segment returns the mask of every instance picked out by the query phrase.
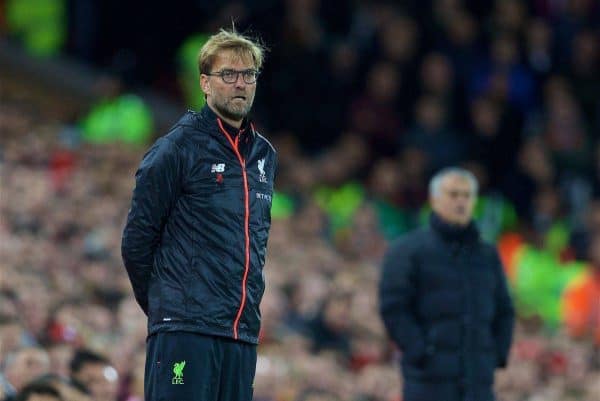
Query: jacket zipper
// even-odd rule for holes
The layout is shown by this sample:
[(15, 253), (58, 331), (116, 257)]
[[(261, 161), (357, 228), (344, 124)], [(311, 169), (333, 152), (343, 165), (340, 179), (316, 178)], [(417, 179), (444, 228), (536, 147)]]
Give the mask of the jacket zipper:
[(239, 151), (238, 144), (239, 134), (234, 141), (223, 127), (221, 119), (217, 119), (219, 127), (231, 145), (237, 157), (242, 169), (242, 175), (244, 187), (244, 200), (245, 214), (244, 223), (245, 245), (245, 260), (244, 273), (242, 283), (242, 296), (233, 326), (234, 339), (238, 340), (238, 326), (246, 301), (246, 291), (248, 274), (250, 266), (250, 254), (249, 219), (250, 215), (249, 200), (249, 191), (247, 175), (245, 161)]

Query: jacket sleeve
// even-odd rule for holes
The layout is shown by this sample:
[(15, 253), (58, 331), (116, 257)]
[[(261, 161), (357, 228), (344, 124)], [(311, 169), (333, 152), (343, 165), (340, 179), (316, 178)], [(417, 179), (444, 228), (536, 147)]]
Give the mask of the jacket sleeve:
[(496, 287), (495, 298), (495, 302), (496, 308), (492, 327), (496, 346), (498, 367), (506, 367), (512, 341), (515, 313), (501, 261), (496, 251), (494, 249), (494, 258), (495, 268), (499, 285)]
[(170, 140), (164, 137), (158, 140), (146, 153), (135, 175), (136, 181), (131, 204), (123, 234), (121, 248), (122, 257), (137, 301), (147, 315), (148, 306), (148, 287), (154, 260), (154, 254), (160, 242), (163, 227), (178, 196), (181, 185), (181, 168), (180, 157), (177, 146)]
[(415, 269), (410, 250), (404, 245), (397, 243), (390, 247), (385, 256), (383, 262), (381, 278), (379, 286), (379, 301), (380, 313), (389, 336), (403, 352), (403, 358), (412, 363), (418, 365), (422, 363), (426, 354), (426, 345), (422, 327), (418, 324), (415, 314), (415, 308), (417, 292), (414, 275)]

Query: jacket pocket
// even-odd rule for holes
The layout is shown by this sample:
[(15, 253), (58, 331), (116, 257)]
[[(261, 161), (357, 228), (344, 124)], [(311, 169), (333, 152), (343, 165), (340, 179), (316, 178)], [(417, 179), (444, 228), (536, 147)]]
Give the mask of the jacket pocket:
[(474, 332), (476, 349), (481, 350), (487, 351), (491, 351), (495, 350), (495, 342), (492, 336), (491, 331), (488, 327), (477, 327)]
[(476, 353), (472, 356), (473, 366), (473, 370), (479, 382), (490, 384), (494, 381), (494, 374), (497, 364), (497, 358), (494, 352), (480, 352)]
[(427, 377), (431, 378), (446, 379), (459, 377), (460, 373), (460, 357), (457, 352), (447, 351), (438, 351), (426, 358), (424, 371)]
[(240, 296), (239, 291), (241, 287), (241, 277), (240, 281), (240, 288), (235, 287), (234, 283), (237, 279), (231, 273), (231, 258), (217, 250), (207, 251), (205, 255), (192, 257), (191, 262), (192, 271), (186, 284), (187, 292), (186, 300), (188, 312), (191, 318), (213, 323), (228, 327), (233, 324)]
[(160, 278), (156, 275), (152, 275), (149, 292), (149, 314), (155, 321), (159, 322), (166, 318), (181, 318), (185, 309), (185, 288), (175, 283), (170, 282)]

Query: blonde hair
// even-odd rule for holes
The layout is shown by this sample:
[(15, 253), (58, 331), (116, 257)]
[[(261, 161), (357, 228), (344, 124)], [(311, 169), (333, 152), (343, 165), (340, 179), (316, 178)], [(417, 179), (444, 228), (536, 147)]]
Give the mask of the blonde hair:
[(240, 58), (251, 57), (257, 70), (261, 69), (264, 59), (264, 54), (266, 50), (265, 46), (257, 40), (254, 40), (247, 36), (238, 33), (234, 26), (230, 31), (222, 28), (218, 33), (210, 37), (208, 41), (201, 48), (198, 58), (198, 66), (200, 74), (209, 73), (211, 68), (218, 53), (229, 50), (234, 52), (235, 56)]

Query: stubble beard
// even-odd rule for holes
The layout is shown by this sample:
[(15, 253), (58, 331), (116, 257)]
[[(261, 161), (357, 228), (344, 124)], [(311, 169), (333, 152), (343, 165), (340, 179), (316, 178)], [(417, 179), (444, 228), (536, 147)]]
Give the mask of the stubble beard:
[(247, 101), (245, 105), (238, 105), (233, 104), (233, 101), (227, 102), (215, 102), (215, 107), (219, 113), (224, 117), (231, 120), (236, 121), (241, 121), (246, 117), (250, 110), (253, 102), (253, 98), (250, 100), (247, 96)]

